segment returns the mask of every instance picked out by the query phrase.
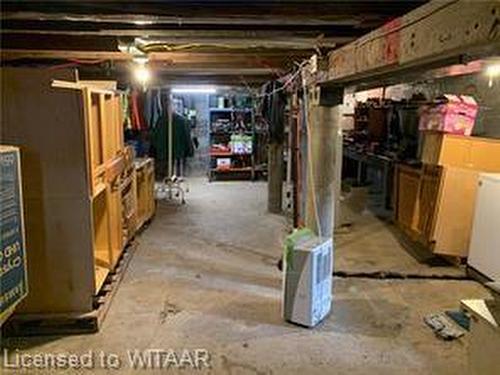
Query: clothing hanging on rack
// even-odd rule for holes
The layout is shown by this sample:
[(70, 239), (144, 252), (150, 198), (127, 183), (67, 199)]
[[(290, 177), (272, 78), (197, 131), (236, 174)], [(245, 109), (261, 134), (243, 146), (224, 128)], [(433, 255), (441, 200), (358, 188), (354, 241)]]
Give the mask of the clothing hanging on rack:
[[(175, 113), (173, 114), (172, 125), (173, 149), (172, 156), (174, 160), (178, 159), (182, 159), (193, 156), (194, 150), (191, 137), (189, 122), (182, 116)], [(156, 159), (164, 161), (168, 160), (168, 114), (165, 109), (162, 114), (158, 119), (152, 131), (151, 137), (154, 150), (154, 155)]]
[(129, 130), (132, 129), (132, 123), (130, 113), (130, 108), (129, 99), (130, 91), (128, 90), (124, 93), (126, 94), (121, 95), (121, 108), (123, 119), (123, 126), (125, 130)]
[(130, 108), (132, 123), (132, 127), (137, 130), (142, 130), (147, 128), (144, 116), (143, 106), (144, 106), (142, 94), (139, 90), (135, 89), (131, 92), (130, 99)]

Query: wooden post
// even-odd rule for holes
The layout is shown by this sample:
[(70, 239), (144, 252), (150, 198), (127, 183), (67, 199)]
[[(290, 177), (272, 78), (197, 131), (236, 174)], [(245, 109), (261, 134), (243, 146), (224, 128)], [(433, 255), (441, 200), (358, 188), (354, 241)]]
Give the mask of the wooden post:
[(333, 226), (334, 230), (342, 225), (341, 218), (340, 199), (342, 191), (342, 178), (343, 144), (342, 121), (342, 117), (344, 113), (342, 106), (337, 106), (332, 108), (334, 116), (334, 120), (332, 124), (334, 131), (334, 192), (333, 190), (334, 198), (334, 218)]
[(281, 213), (282, 209), (282, 197), (283, 175), (283, 143), (271, 143), (268, 147), (268, 211), (272, 213)]
[[(307, 122), (308, 136), (307, 191), (305, 220), (306, 226), (314, 231), (319, 235), (326, 237), (333, 237), (335, 211), (340, 192), (340, 174), (338, 165), (341, 160), (341, 152), (339, 159), (338, 144), (341, 139), (339, 135), (341, 110), (340, 106), (321, 106), (318, 100), (310, 95), (307, 105)], [(339, 160), (336, 167), (335, 159)]]

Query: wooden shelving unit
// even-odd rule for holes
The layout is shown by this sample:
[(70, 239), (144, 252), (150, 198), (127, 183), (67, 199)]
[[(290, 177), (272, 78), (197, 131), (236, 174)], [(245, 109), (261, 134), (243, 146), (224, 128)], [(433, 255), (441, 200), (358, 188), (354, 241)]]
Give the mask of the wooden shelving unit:
[(56, 71), (20, 68), (5, 68), (1, 70), (3, 90), (1, 140), (21, 148), (24, 185), (29, 285), (30, 292), (15, 314), (23, 317), (36, 315), (37, 319), (86, 316), (94, 310), (98, 295), (109, 274), (115, 271), (131, 233), (125, 231), (125, 219), (134, 221), (135, 201), (131, 200), (126, 208), (124, 204), (128, 189), (135, 195), (135, 172), (125, 173), (131, 161), (124, 148), (120, 100), (120, 94), (114, 91), (77, 82), (75, 71), (69, 69)]

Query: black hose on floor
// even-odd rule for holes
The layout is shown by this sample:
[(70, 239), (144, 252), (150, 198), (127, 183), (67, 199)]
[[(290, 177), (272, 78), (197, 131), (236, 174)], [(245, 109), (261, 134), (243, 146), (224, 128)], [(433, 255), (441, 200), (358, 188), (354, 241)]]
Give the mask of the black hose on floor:
[(345, 278), (357, 278), (378, 279), (382, 280), (389, 279), (420, 279), (443, 280), (474, 280), (467, 275), (444, 275), (432, 274), (428, 275), (420, 274), (416, 274), (408, 273), (410, 274), (388, 271), (359, 272), (338, 271), (334, 271), (333, 274), (334, 277)]

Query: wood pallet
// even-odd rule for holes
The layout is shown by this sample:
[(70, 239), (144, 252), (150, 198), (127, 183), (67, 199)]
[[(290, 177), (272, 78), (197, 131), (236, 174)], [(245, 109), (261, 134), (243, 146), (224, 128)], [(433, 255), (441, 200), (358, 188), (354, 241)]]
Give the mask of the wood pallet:
[(14, 336), (64, 335), (69, 334), (86, 334), (98, 332), (111, 306), (113, 297), (115, 295), (137, 247), (137, 243), (133, 241), (126, 246), (117, 264), (115, 270), (109, 273), (98, 295), (94, 297), (94, 311), (84, 314), (30, 314), (14, 315), (6, 322), (2, 328), (2, 333), (3, 337)]

